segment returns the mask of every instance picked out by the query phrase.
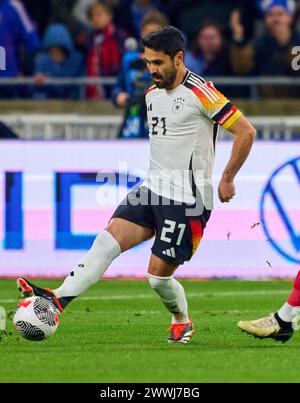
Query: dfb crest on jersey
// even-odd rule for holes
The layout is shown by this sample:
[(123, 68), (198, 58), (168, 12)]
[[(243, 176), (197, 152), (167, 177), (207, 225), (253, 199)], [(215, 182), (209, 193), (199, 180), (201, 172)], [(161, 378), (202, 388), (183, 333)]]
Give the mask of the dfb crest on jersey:
[(184, 107), (184, 102), (186, 101), (182, 98), (176, 98), (175, 100), (174, 98), (174, 103), (172, 108), (172, 112), (175, 114), (178, 114), (182, 112)]

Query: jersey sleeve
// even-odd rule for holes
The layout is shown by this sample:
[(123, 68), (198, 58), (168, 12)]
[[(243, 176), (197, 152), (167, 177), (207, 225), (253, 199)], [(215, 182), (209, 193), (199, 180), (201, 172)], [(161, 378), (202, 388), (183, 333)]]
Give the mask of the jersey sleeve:
[(217, 123), (225, 129), (229, 129), (232, 124), (235, 123), (242, 114), (237, 107), (232, 104), (222, 93), (217, 90), (211, 82), (207, 82), (201, 85), (193, 85), (190, 89), (194, 92), (198, 99), (197, 106), (201, 113), (202, 113), (210, 119)]

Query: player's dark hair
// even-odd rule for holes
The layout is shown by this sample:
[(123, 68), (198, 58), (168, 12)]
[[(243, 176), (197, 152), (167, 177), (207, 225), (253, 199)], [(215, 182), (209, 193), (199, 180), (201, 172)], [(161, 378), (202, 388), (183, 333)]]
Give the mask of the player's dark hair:
[(142, 45), (156, 51), (162, 51), (173, 59), (174, 59), (175, 55), (180, 51), (184, 52), (184, 39), (180, 31), (176, 28), (169, 25), (161, 28), (156, 31), (151, 33), (141, 40)]

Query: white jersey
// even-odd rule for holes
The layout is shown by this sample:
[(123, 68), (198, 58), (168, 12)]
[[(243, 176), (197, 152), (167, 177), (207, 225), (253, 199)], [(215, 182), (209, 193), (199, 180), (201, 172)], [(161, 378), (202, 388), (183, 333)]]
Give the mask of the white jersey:
[(146, 100), (150, 142), (150, 165), (147, 176), (143, 184), (155, 193), (164, 197), (186, 203), (194, 203), (196, 195), (200, 193), (204, 206), (209, 210), (213, 208), (212, 172), (214, 163), (216, 143), (219, 125), (227, 129), (240, 117), (241, 113), (228, 99), (215, 88), (211, 82), (207, 82), (199, 76), (188, 71), (181, 85), (172, 90), (159, 89), (154, 85), (147, 91)]

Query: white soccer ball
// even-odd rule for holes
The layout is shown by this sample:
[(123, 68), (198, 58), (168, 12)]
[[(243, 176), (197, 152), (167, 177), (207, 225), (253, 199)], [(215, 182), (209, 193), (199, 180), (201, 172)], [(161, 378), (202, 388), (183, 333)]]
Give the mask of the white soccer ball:
[(18, 333), (26, 339), (34, 341), (40, 341), (49, 337), (55, 333), (57, 329), (59, 321), (58, 312), (51, 302), (44, 298), (35, 296), (33, 297), (27, 298), (20, 302), (17, 308), (13, 319), (13, 323)]

